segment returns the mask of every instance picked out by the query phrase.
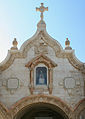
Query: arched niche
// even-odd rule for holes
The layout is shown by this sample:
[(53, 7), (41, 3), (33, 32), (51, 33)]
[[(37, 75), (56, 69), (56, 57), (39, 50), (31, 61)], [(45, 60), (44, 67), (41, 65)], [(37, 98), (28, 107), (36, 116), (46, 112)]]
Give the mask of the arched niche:
[[(35, 73), (36, 75), (35, 71), (36, 73), (35, 69), (38, 65), (42, 64), (42, 68), (44, 66), (46, 69), (47, 67), (47, 81), (48, 83), (47, 88), (47, 92), (48, 90), (49, 94), (52, 94), (53, 84), (53, 68), (57, 66), (57, 64), (55, 63), (50, 59), (46, 56), (42, 54), (40, 54), (40, 55), (34, 58), (29, 62), (25, 65), (28, 69), (29, 67), (30, 73), (30, 85), (29, 83), (30, 86), (29, 87), (31, 94), (34, 94), (36, 88), (35, 87), (35, 82), (36, 78), (34, 77), (36, 77)], [(45, 89), (45, 88), (46, 87), (42, 88)]]

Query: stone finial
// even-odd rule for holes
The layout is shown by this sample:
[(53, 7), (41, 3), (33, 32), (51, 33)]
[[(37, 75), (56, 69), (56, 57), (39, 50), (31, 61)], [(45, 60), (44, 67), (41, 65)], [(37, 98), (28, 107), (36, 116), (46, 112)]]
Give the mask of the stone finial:
[(69, 42), (68, 38), (66, 38), (65, 45), (65, 49), (67, 50), (71, 50), (72, 48), (70, 46), (70, 40)]
[(17, 46), (18, 44), (17, 40), (16, 39), (15, 37), (12, 43), (13, 45), (13, 47), (11, 47), (11, 50), (18, 50)]

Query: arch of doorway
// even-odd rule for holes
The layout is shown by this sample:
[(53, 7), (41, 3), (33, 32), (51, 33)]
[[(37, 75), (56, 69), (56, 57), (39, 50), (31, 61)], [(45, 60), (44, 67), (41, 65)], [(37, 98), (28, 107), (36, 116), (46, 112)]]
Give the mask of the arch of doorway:
[(74, 111), (74, 118), (76, 119), (80, 119), (81, 112), (85, 110), (85, 98), (80, 101), (79, 102), (75, 108)]
[(11, 119), (11, 117), (7, 108), (0, 102), (0, 119)]
[(72, 116), (73, 112), (71, 108), (66, 105), (68, 104), (66, 104), (60, 99), (54, 96), (42, 95), (33, 95), (22, 99), (15, 104), (11, 107), (11, 115), (13, 119), (17, 119), (17, 118), (19, 115), (20, 114), (25, 111), (29, 108), (33, 106), (39, 104), (43, 104), (41, 105), (45, 104), (50, 105), (52, 107), (54, 107), (55, 105), (56, 108), (62, 116), (66, 117), (66, 119), (72, 119)]
[(32, 119), (39, 118), (42, 117), (40, 118), (45, 117), (45, 118), (48, 117), (54, 119), (57, 117), (59, 119), (68, 119), (67, 115), (59, 108), (57, 107), (56, 109), (56, 106), (51, 104), (44, 103), (41, 102), (41, 103), (32, 104), (28, 107), (21, 110), (23, 111), (21, 111), (16, 115), (15, 119), (29, 119), (27, 118)]

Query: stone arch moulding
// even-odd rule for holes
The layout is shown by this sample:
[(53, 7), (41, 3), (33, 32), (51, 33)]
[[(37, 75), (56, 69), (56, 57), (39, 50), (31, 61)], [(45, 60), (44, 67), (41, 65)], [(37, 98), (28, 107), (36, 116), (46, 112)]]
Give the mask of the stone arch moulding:
[(8, 110), (1, 102), (0, 105), (0, 119), (11, 119), (11, 115), (10, 115)]
[(57, 64), (55, 63), (50, 59), (46, 56), (41, 54), (40, 55), (34, 58), (29, 62), (25, 65), (26, 67), (30, 69), (30, 90), (31, 94), (33, 94), (34, 88), (34, 70), (35, 66), (36, 66), (40, 63), (41, 63), (45, 64), (48, 68), (48, 88), (49, 94), (52, 94), (52, 90), (53, 86), (52, 88), (53, 84), (53, 77), (52, 79), (53, 73), (53, 68), (57, 66)]
[(76, 115), (74, 115), (75, 119), (80, 119), (80, 115), (83, 110), (85, 110), (85, 97), (84, 99), (80, 101), (77, 105), (74, 110), (74, 114)]
[(31, 106), (35, 104), (40, 104), (38, 103), (44, 104), (42, 103), (47, 104), (49, 104), (53, 106), (53, 105), (57, 107), (55, 108), (59, 108), (61, 111), (62, 109), (62, 111), (64, 115), (62, 116), (65, 116), (69, 119), (73, 119), (71, 116), (73, 112), (72, 113), (72, 109), (65, 104), (62, 100), (58, 98), (53, 96), (41, 95), (33, 95), (22, 99), (15, 104), (11, 107), (10, 112), (12, 116), (13, 119), (16, 119), (17, 115), (21, 114), (23, 110), (24, 111), (27, 107), (27, 109)]

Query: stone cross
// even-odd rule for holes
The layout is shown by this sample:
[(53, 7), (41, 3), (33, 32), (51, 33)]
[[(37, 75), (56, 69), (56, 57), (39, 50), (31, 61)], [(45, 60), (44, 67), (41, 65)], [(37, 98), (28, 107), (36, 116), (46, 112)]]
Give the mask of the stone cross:
[(43, 13), (44, 11), (48, 11), (48, 7), (44, 7), (42, 2), (40, 8), (36, 8), (36, 11), (40, 11), (41, 13), (40, 18), (41, 16), (41, 20), (43, 20)]

